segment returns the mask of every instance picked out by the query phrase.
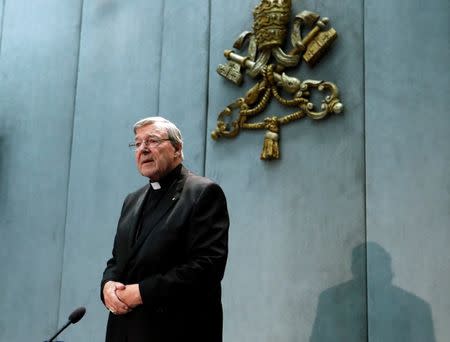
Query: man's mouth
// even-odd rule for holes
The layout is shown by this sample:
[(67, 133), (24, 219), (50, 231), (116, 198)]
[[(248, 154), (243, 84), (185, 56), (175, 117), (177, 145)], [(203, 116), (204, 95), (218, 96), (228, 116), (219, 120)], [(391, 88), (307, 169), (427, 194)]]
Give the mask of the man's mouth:
[(151, 159), (146, 159), (148, 160), (144, 160), (141, 162), (141, 166), (142, 165), (153, 162), (155, 160)]

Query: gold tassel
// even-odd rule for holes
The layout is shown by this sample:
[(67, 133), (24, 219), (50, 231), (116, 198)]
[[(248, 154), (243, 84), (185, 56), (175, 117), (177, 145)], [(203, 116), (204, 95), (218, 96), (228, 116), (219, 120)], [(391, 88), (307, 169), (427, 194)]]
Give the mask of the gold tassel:
[(261, 153), (260, 159), (264, 160), (279, 159), (279, 146), (278, 139), (279, 141), (278, 133), (273, 132), (269, 130), (265, 133), (263, 148), (263, 149)]

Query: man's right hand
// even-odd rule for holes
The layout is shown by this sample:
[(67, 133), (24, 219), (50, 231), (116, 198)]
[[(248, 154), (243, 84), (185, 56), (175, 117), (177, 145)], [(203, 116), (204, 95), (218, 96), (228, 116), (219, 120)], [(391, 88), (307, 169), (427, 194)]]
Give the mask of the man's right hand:
[(103, 294), (105, 305), (113, 314), (118, 315), (122, 315), (127, 313), (132, 310), (116, 296), (116, 290), (121, 290), (125, 289), (125, 285), (119, 282), (112, 281), (108, 281), (103, 288)]

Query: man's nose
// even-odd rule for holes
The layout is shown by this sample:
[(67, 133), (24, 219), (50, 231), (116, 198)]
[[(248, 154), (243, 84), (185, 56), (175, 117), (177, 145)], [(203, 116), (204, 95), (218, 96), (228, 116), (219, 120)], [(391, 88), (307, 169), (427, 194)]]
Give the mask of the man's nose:
[(136, 147), (136, 152), (141, 152), (141, 153), (145, 152), (148, 153), (149, 151), (149, 147), (145, 144), (141, 144), (137, 149)]

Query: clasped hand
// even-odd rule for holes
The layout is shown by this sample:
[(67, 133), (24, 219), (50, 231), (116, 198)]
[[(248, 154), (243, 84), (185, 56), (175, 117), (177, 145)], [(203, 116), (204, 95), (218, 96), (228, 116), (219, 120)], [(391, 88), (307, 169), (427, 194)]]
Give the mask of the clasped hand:
[(120, 315), (125, 314), (129, 312), (134, 308), (142, 303), (142, 299), (140, 293), (138, 284), (125, 285), (119, 282), (112, 281), (108, 281), (103, 288), (103, 293), (105, 305), (113, 314)]

